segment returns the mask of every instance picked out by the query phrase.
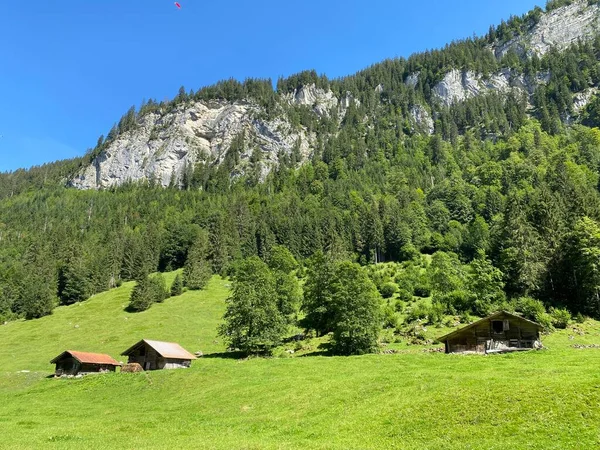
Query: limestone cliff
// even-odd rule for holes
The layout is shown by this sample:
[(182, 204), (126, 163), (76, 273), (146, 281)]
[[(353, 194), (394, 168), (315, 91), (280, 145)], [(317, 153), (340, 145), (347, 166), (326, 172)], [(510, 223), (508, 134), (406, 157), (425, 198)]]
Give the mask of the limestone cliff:
[(512, 49), (518, 53), (522, 53), (542, 55), (553, 47), (563, 49), (576, 42), (580, 39), (584, 39), (600, 32), (600, 8), (597, 2), (593, 3), (586, 0), (575, 0), (572, 4), (558, 8), (542, 15), (539, 21), (530, 32), (522, 36), (517, 37), (506, 43), (499, 44), (492, 46), (496, 56), (501, 57)]
[(222, 161), (234, 138), (244, 133), (244, 149), (239, 158), (246, 162), (254, 151), (260, 151), (264, 173), (276, 163), (279, 152), (290, 153), (297, 143), (303, 157), (309, 156), (312, 139), (303, 128), (293, 128), (284, 116), (266, 120), (260, 107), (250, 102), (234, 102), (215, 101), (206, 103), (196, 102), (179, 106), (175, 111), (164, 114), (150, 114), (144, 117), (135, 129), (118, 136), (90, 165), (71, 182), (72, 186), (82, 189), (109, 187), (131, 181), (151, 179), (166, 187), (173, 181), (180, 184), (186, 166), (202, 161), (210, 161), (217, 165)]

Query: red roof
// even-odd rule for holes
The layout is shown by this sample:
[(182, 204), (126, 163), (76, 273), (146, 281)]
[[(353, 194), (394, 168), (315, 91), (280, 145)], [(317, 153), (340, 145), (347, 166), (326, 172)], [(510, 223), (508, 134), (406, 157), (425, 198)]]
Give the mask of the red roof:
[(85, 352), (73, 351), (69, 350), (62, 353), (51, 361), (50, 363), (55, 363), (61, 359), (68, 354), (77, 359), (80, 363), (85, 364), (92, 364), (107, 365), (120, 366), (121, 364), (108, 355), (104, 354), (91, 353)]

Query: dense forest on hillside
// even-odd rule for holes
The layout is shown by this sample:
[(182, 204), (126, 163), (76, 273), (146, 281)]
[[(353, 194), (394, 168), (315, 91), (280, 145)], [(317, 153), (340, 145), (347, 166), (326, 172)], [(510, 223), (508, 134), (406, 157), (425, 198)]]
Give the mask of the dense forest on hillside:
[[(509, 299), (530, 296), (542, 299), (547, 305), (568, 306), (572, 311), (600, 317), (599, 282), (596, 260), (600, 247), (600, 196), (598, 192), (600, 153), (600, 131), (579, 125), (552, 137), (533, 119), (509, 136), (496, 142), (478, 140), (469, 133), (452, 144), (437, 135), (426, 137), (417, 135), (370, 154), (349, 153), (325, 162), (321, 157), (295, 170), (284, 163), (261, 184), (245, 177), (219, 193), (218, 185), (211, 187), (212, 176), (207, 177), (207, 190), (198, 189), (193, 183), (205, 173), (193, 174), (188, 190), (131, 185), (108, 191), (80, 191), (57, 186), (6, 197), (0, 203), (1, 310), (4, 317), (15, 315), (37, 317), (51, 312), (57, 294), (62, 303), (70, 303), (147, 273), (184, 267), (191, 247), (206, 232), (207, 259), (214, 273), (224, 273), (235, 260), (255, 255), (268, 259), (270, 249), (277, 244), (287, 247), (301, 262), (320, 250), (367, 264), (384, 261), (419, 261), (419, 255), (442, 252), (459, 261), (458, 268), (477, 259), (500, 270), (502, 286)], [(473, 308), (458, 297), (456, 309)], [(467, 287), (461, 283), (448, 289), (463, 292)]]
[[(498, 60), (489, 49), (490, 42), (503, 42), (535, 25), (542, 10), (535, 11), (492, 28), (486, 37), (451, 43), (446, 48), (377, 64), (353, 76), (331, 81), (311, 70), (277, 82), (276, 90), (268, 80), (225, 81), (192, 93), (182, 89), (172, 102), (145, 101), (138, 110), (132, 107), (86, 157), (0, 175), (0, 319), (33, 318), (49, 314), (56, 305), (78, 302), (127, 280), (142, 279), (152, 272), (182, 268), (193, 258), (205, 261), (213, 273), (229, 273), (234, 262), (257, 255), (267, 261), (274, 246), (285, 246), (301, 264), (320, 250), (336, 259), (354, 260), (365, 266), (384, 261), (403, 262), (403, 271), (396, 281), (405, 296), (427, 297), (438, 288), (434, 301), (449, 313), (471, 312), (479, 315), (512, 299), (537, 298), (548, 307), (567, 307), (571, 312), (600, 317), (600, 273), (597, 262), (600, 251), (600, 130), (600, 100), (595, 96), (581, 114), (574, 110), (572, 96), (600, 83), (600, 38), (579, 43), (563, 53), (554, 49), (541, 58), (519, 56), (512, 52)], [(257, 101), (269, 115), (288, 114), (294, 124), (318, 133), (319, 139), (311, 160), (301, 165), (299, 154), (280, 154), (278, 168), (260, 181), (257, 155), (244, 177), (230, 178), (243, 146), (243, 135), (233, 143), (220, 167), (210, 162), (189, 168), (180, 187), (161, 188), (151, 184), (131, 184), (104, 191), (78, 191), (67, 187), (69, 179), (120, 134), (136, 127), (143, 115), (175, 108), (186, 102), (217, 99)], [(489, 75), (503, 68), (532, 81), (539, 73), (547, 73), (549, 81), (530, 96), (516, 93), (484, 95), (445, 108), (432, 97), (432, 87), (452, 68)], [(360, 102), (351, 103), (340, 124), (337, 116), (322, 117), (305, 107), (292, 107), (278, 101), (281, 95), (311, 83), (340, 95), (348, 92)], [(435, 117), (435, 132), (429, 137), (410, 122), (411, 108), (420, 104)], [(405, 81), (414, 73), (420, 74), (414, 88)], [(382, 292), (386, 280), (373, 279)], [(434, 255), (430, 267), (422, 255)], [(414, 267), (427, 268), (424, 278)], [(551, 1), (549, 9), (564, 4)], [(200, 258), (194, 248), (205, 249)], [(440, 273), (450, 274), (440, 281)]]

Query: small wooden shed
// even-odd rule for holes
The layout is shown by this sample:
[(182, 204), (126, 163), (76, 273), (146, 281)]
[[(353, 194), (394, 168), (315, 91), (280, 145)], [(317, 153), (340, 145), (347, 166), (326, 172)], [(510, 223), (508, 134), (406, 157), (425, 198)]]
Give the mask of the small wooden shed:
[(55, 376), (85, 374), (105, 372), (114, 372), (121, 364), (108, 355), (102, 354), (84, 352), (68, 350), (59, 355), (49, 363), (56, 364)]
[(176, 343), (165, 342), (149, 340), (144, 339), (138, 342), (121, 354), (128, 357), (128, 363), (137, 363), (141, 365), (144, 370), (154, 370), (184, 368), (191, 367), (191, 361), (197, 358)]
[(445, 353), (475, 353), (486, 354), (530, 350), (542, 347), (540, 335), (542, 328), (539, 324), (514, 314), (504, 311), (499, 311), (487, 317), (439, 338), (438, 341), (445, 343)]

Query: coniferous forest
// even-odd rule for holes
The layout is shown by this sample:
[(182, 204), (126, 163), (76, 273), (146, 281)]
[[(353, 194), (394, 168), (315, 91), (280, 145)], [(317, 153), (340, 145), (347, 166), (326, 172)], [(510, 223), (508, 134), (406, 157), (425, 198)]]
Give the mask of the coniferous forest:
[[(319, 292), (316, 264), (329, 267), (332, 279), (356, 279), (355, 267), (344, 260), (368, 266), (384, 262), (398, 262), (398, 271), (391, 280), (368, 268), (364, 270), (384, 297), (399, 290), (401, 297), (433, 298), (432, 307), (421, 315), (466, 314), (483, 315), (505, 305), (520, 305), (522, 312), (544, 306), (547, 311), (564, 311), (600, 319), (600, 135), (600, 97), (594, 97), (581, 112), (574, 109), (573, 95), (600, 84), (600, 37), (577, 44), (564, 51), (553, 50), (541, 57), (510, 53), (497, 59), (488, 47), (491, 42), (506, 42), (536, 25), (541, 9), (491, 28), (487, 36), (451, 43), (447, 48), (382, 62), (344, 79), (331, 80), (310, 71), (277, 81), (275, 89), (270, 80), (225, 81), (195, 92), (182, 89), (171, 102), (147, 102), (130, 110), (84, 157), (0, 175), (0, 320), (34, 319), (51, 313), (54, 307), (79, 302), (128, 280), (139, 281), (133, 308), (145, 309), (153, 301), (163, 301), (167, 291), (202, 288), (211, 274), (259, 277), (270, 295), (291, 286), (293, 302), (280, 307), (280, 327), (303, 307), (288, 271), (269, 268), (274, 256), (286, 250), (298, 264), (293, 273), (309, 275), (305, 292)], [(230, 176), (240, 149), (232, 145), (222, 165), (204, 164), (189, 168), (181, 186), (159, 187), (150, 182), (97, 191), (79, 191), (67, 186), (69, 179), (120, 134), (135, 128), (145, 113), (177, 107), (181, 103), (215, 99), (256, 101), (268, 115), (288, 114), (293, 124), (317, 133), (318, 143), (309, 161), (301, 163), (297, 154), (280, 154), (278, 167), (262, 180), (251, 170), (236, 178)], [(502, 69), (533, 79), (540, 73), (548, 74), (548, 81), (529, 96), (515, 93), (482, 95), (447, 107), (437, 103), (431, 89), (450, 69), (471, 70), (487, 76)], [(340, 95), (347, 92), (360, 101), (351, 105), (339, 126), (337, 117), (320, 117), (308, 108), (280, 104), (279, 96), (311, 83)], [(435, 131), (429, 136), (409, 121), (413, 105), (423, 105), (435, 120)], [(151, 273), (185, 268), (183, 278), (172, 288)], [(319, 332), (335, 331), (305, 309), (304, 325)], [(341, 353), (353, 353), (339, 333), (337, 343)], [(418, 83), (413, 87), (405, 83), (408, 76), (419, 72)], [(550, 9), (566, 2), (551, 2)], [(543, 313), (530, 313), (540, 321)]]

